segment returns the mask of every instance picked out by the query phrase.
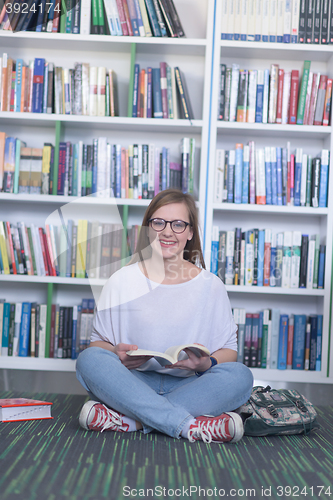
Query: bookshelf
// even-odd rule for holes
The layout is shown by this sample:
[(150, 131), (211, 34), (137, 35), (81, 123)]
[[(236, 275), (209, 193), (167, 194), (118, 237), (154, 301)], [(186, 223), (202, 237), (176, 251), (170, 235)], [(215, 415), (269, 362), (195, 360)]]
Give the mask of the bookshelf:
[[(119, 117), (80, 116), (76, 115), (0, 112), (0, 130), (25, 141), (29, 147), (40, 147), (46, 141), (56, 146), (61, 141), (92, 143), (93, 138), (106, 136), (111, 144), (119, 143), (123, 145), (153, 143), (158, 147), (170, 147), (170, 161), (180, 161), (180, 141), (183, 136), (194, 137), (196, 141), (195, 188), (194, 192), (200, 214), (204, 214), (204, 201), (208, 150), (212, 48), (211, 28), (214, 20), (214, 0), (205, 1), (191, 0), (191, 16), (188, 15), (189, 0), (175, 0), (175, 4), (183, 25), (187, 38), (152, 38), (22, 32), (16, 33), (0, 31), (0, 50), (13, 59), (22, 58), (26, 64), (36, 57), (41, 57), (57, 66), (73, 68), (75, 62), (87, 62), (91, 65), (111, 68), (116, 72), (118, 83)], [(122, 222), (124, 226), (140, 224), (145, 210), (151, 200), (116, 199), (47, 195), (32, 195), (0, 193), (0, 219), (15, 223), (19, 221), (44, 225), (48, 217), (56, 217), (57, 209), (69, 209), (72, 220), (84, 219), (115, 223)], [(143, 68), (158, 67), (161, 60), (172, 66), (179, 66), (185, 75), (195, 119), (187, 120), (146, 119), (128, 117), (128, 110), (131, 68), (136, 61)], [(76, 305), (81, 303), (82, 298), (97, 298), (106, 280), (12, 275), (0, 275), (0, 297), (12, 302), (28, 300), (40, 303), (57, 303), (61, 305)], [(67, 359), (8, 357), (0, 356), (0, 369), (10, 369), (61, 372), (75, 372), (75, 361)]]
[(236, 143), (246, 144), (252, 139), (257, 147), (273, 146), (286, 147), (289, 140), (292, 148), (302, 147), (305, 153), (316, 156), (324, 147), (332, 152), (333, 140), (333, 127), (229, 122), (217, 120), (218, 98), (220, 82), (220, 62), (230, 66), (234, 63), (238, 63), (241, 69), (269, 69), (272, 63), (277, 64), (285, 70), (299, 69), (301, 78), (304, 60), (310, 60), (314, 72), (318, 71), (332, 78), (333, 46), (271, 43), (223, 40), (220, 37), (220, 24), (222, 9), (222, 2), (218, 0), (216, 4), (212, 90), (211, 132), (210, 139), (206, 205), (205, 206), (205, 255), (206, 265), (210, 268), (212, 229), (214, 225), (224, 230), (232, 230), (236, 227), (241, 227), (243, 231), (257, 227), (261, 229), (271, 228), (274, 232), (298, 230), (310, 235), (320, 233), (321, 241), (326, 242), (325, 281), (325, 289), (300, 289), (230, 285), (226, 286), (232, 307), (243, 308), (248, 312), (256, 313), (266, 308), (278, 308), (281, 313), (292, 314), (323, 314), (322, 368), (320, 372), (303, 370), (280, 370), (252, 368), (256, 380), (287, 382), (332, 383), (333, 379), (332, 365), (333, 357), (330, 352), (331, 314), (332, 235), (333, 221), (332, 205), (333, 201), (333, 180), (330, 174), (328, 194), (328, 208), (322, 208), (224, 203), (214, 203), (213, 199), (215, 178), (215, 157), (216, 149), (234, 150)]

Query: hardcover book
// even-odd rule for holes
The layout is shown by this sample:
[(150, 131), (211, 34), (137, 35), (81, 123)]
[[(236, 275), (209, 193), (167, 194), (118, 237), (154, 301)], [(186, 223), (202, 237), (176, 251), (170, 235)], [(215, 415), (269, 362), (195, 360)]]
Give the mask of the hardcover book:
[(0, 399), (0, 421), (4, 422), (28, 420), (51, 419), (51, 407), (52, 403), (43, 401), (24, 398), (10, 398), (6, 399)]

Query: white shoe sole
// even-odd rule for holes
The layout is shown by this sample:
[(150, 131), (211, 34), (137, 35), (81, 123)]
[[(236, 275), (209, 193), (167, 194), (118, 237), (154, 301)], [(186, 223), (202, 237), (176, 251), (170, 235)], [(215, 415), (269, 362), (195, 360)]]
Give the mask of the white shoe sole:
[(90, 412), (92, 408), (95, 404), (99, 404), (99, 402), (90, 400), (84, 404), (81, 410), (79, 417), (79, 422), (80, 426), (87, 430), (89, 430), (89, 428), (87, 424), (88, 417)]
[(244, 432), (244, 426), (243, 421), (240, 415), (234, 412), (224, 412), (232, 418), (234, 425), (234, 431), (235, 433), (233, 439), (229, 442), (233, 443), (238, 441), (243, 438)]

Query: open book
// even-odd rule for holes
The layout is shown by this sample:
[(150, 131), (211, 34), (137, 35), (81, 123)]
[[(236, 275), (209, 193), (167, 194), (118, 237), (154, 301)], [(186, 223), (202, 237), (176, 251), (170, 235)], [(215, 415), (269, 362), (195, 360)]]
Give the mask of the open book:
[[(164, 366), (176, 363), (179, 359), (180, 352), (187, 348), (189, 349), (198, 357), (204, 356), (205, 354), (210, 355), (210, 351), (204, 346), (200, 344), (194, 343), (192, 344), (188, 344), (173, 346), (169, 347), (165, 352), (160, 352), (152, 351), (144, 349), (140, 349), (127, 351), (127, 355), (134, 356), (142, 356), (153, 357), (163, 366)], [(181, 359), (187, 359), (188, 356), (184, 352), (185, 357)]]

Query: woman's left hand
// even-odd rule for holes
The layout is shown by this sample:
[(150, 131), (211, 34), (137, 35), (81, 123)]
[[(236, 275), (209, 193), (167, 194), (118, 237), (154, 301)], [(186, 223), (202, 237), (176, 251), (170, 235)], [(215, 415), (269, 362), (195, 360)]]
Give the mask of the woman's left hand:
[(208, 370), (211, 366), (211, 361), (209, 355), (205, 354), (201, 357), (197, 357), (190, 349), (184, 349), (184, 350), (188, 356), (188, 359), (181, 360), (171, 365), (166, 366), (166, 368), (176, 368), (196, 371), (201, 372)]

